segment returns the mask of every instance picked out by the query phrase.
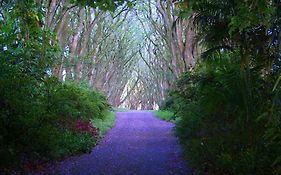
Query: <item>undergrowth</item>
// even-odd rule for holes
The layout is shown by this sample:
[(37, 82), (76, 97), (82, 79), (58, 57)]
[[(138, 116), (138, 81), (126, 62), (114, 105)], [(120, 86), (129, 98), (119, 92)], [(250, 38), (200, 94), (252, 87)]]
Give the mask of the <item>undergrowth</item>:
[(188, 72), (181, 77), (177, 82), (177, 87), (170, 94), (167, 102), (164, 106), (168, 109), (174, 111), (179, 118), (176, 123), (176, 131), (184, 147), (187, 159), (189, 160), (191, 166), (196, 169), (198, 174), (212, 174), (217, 175), (224, 174), (243, 175), (258, 174), (262, 175), (271, 174), (279, 174), (280, 170), (280, 122), (280, 85), (278, 85), (278, 74), (273, 74), (267, 79), (263, 76), (255, 69), (250, 69), (248, 73), (251, 77), (250, 81), (245, 82), (244, 73), (240, 71), (239, 60), (236, 53), (218, 54), (210, 60), (204, 61), (198, 65), (194, 72)]
[(110, 129), (114, 126), (115, 122), (115, 113), (111, 111), (109, 112), (107, 112), (105, 116), (101, 119), (102, 118), (95, 118), (91, 120), (93, 125), (94, 126), (99, 129), (99, 137), (103, 137), (107, 132)]
[(173, 112), (166, 110), (158, 110), (153, 112), (155, 116), (163, 120), (168, 121), (174, 122), (176, 121), (176, 117)]
[[(104, 133), (107, 128), (108, 130), (108, 125), (102, 126), (109, 120), (107, 116), (109, 106), (105, 98), (98, 92), (85, 88), (80, 87), (72, 83), (60, 83), (54, 78), (49, 78), (39, 81), (35, 79), (27, 74), (23, 74), (20, 70), (13, 66), (9, 66), (5, 63), (1, 62), (0, 67), (1, 74), (0, 81), (0, 101), (1, 105), (0, 114), (0, 153), (1, 157), (0, 162), (0, 171), (9, 171), (9, 169), (20, 169), (24, 171), (24, 167), (31, 167), (38, 163), (48, 161), (83, 152), (89, 152), (95, 144), (100, 135), (100, 131)], [(91, 122), (92, 119), (100, 120), (99, 126), (93, 126)]]

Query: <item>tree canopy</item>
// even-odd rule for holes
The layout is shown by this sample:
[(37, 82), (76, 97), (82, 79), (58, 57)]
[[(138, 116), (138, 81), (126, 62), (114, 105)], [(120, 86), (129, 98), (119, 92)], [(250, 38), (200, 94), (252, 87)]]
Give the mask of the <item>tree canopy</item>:
[(24, 163), (56, 159), (76, 153), (89, 151), (100, 135), (98, 127), (93, 124), (98, 120), (107, 121), (108, 110), (115, 108), (142, 109), (146, 110), (157, 109), (169, 110), (173, 112), (172, 120), (176, 122), (176, 129), (191, 165), (198, 174), (280, 174), (281, 170), (280, 120), (281, 110), (280, 94), (281, 74), (280, 70), (281, 64), (281, 0), (228, 0), (224, 1), (214, 0), (73, 0), (0, 0), (0, 158), (0, 171), (8, 171)]

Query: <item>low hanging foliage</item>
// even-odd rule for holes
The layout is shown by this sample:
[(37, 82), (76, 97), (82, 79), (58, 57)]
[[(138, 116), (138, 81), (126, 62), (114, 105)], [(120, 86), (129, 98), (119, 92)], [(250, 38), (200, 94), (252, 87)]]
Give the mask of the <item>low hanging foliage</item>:
[(133, 6), (133, 2), (129, 0), (71, 0), (71, 3), (76, 4), (83, 6), (88, 6), (86, 5), (93, 7), (93, 8), (97, 8), (97, 7), (101, 9), (106, 11), (106, 10), (114, 12), (113, 11), (118, 7), (124, 5), (130, 8)]

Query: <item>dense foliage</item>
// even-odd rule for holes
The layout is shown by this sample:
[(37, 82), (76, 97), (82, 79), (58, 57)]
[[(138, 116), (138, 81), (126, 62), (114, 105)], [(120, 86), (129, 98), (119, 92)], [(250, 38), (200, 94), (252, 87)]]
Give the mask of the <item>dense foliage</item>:
[(103, 10), (107, 10), (112, 11), (116, 10), (117, 7), (122, 5), (124, 4), (129, 7), (131, 7), (133, 6), (133, 2), (128, 0), (72, 0), (73, 5), (74, 4), (77, 4), (83, 6), (89, 5), (90, 6), (94, 8), (98, 8), (97, 7)]
[(92, 119), (97, 118), (103, 120), (109, 108), (106, 98), (98, 92), (72, 83), (62, 83), (52, 76), (51, 66), (56, 60), (59, 50), (55, 35), (40, 25), (43, 18), (43, 11), (39, 7), (37, 3), (33, 1), (16, 1), (12, 2), (6, 1), (1, 8), (0, 29), (0, 104), (0, 172), (7, 171), (9, 167), (25, 168), (29, 164), (39, 161), (44, 161), (65, 156), (74, 154), (80, 152), (87, 152), (91, 150), (100, 134), (98, 127), (93, 126)]
[(280, 1), (239, 1), (195, 0), (183, 5), (183, 14), (187, 14), (191, 11), (196, 14), (194, 21), (197, 28), (198, 40), (205, 49), (194, 70), (186, 73), (177, 81), (177, 86), (171, 91), (163, 108), (173, 110), (180, 119), (177, 123), (177, 131), (184, 145), (188, 159), (199, 174), (241, 174), (245, 175), (254, 174), (281, 174), (280, 126), (281, 106), (280, 99), (281, 95), (280, 80), (281, 51), (280, 24), (281, 16)]

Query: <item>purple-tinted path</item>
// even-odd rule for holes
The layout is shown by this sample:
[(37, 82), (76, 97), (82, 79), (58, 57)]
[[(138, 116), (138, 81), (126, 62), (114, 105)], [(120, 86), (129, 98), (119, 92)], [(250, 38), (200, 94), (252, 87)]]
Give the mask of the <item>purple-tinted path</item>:
[(117, 119), (115, 127), (109, 131), (105, 138), (93, 149), (91, 153), (82, 155), (65, 160), (52, 169), (52, 174), (49, 170), (48, 174), (77, 175), (185, 175), (192, 174), (186, 163), (182, 158), (182, 153), (177, 140), (172, 131), (174, 124), (160, 120), (153, 116), (152, 112), (138, 111), (132, 111), (128, 112), (117, 112)]

